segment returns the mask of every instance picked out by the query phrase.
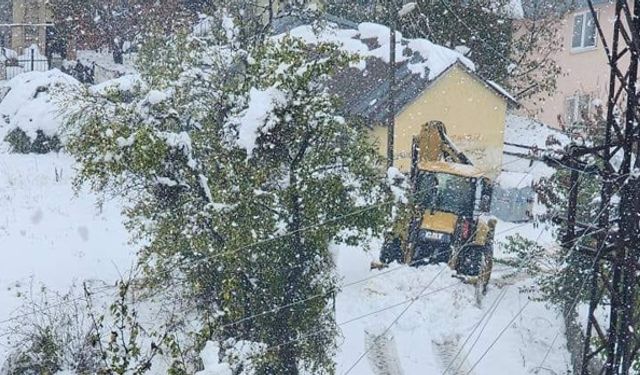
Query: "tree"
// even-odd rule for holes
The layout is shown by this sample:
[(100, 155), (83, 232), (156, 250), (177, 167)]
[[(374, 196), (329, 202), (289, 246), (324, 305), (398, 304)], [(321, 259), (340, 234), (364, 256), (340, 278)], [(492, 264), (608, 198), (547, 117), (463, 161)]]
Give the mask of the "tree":
[(78, 185), (88, 181), (99, 192), (129, 196), (133, 203), (127, 210), (128, 226), (143, 243), (140, 260), (146, 267), (151, 286), (184, 282), (188, 286), (204, 327), (202, 337), (223, 343), (230, 338), (264, 344), (269, 348), (252, 360), (259, 374), (294, 374), (303, 369), (313, 374), (332, 373), (335, 324), (329, 302), (337, 290), (329, 243), (344, 241), (353, 244), (365, 235), (378, 233), (386, 219), (386, 210), (378, 203), (386, 198), (377, 152), (362, 130), (336, 114), (335, 98), (327, 93), (324, 82), (330, 74), (353, 60), (338, 51), (336, 46), (322, 44), (312, 49), (303, 42), (288, 38), (244, 46), (232, 37), (235, 29), (226, 15), (219, 19), (210, 19), (212, 35), (162, 37), (142, 48), (141, 81), (121, 83), (99, 92), (85, 92), (71, 99), (77, 109), (69, 119), (67, 148), (79, 163)]
[[(519, 99), (549, 95), (555, 91), (556, 77), (562, 72), (554, 59), (554, 55), (562, 46), (558, 43), (560, 19), (555, 12), (556, 7), (547, 2), (536, 2), (527, 12), (527, 19), (517, 20), (511, 8), (511, 0), (417, 0), (417, 10), (398, 20), (398, 29), (406, 37), (428, 39), (432, 42), (452, 48), (456, 48), (470, 57), (476, 64), (478, 73), (484, 77), (504, 85)], [(389, 0), (365, 0), (356, 2), (343, 0), (331, 0), (328, 9), (332, 12), (359, 22), (366, 21), (389, 23), (389, 17), (399, 9), (399, 4)]]

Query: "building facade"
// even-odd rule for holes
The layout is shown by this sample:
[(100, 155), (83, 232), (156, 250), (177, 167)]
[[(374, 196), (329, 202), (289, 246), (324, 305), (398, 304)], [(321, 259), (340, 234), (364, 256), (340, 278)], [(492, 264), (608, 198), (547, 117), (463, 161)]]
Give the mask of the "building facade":
[[(576, 0), (565, 13), (562, 9), (557, 9), (562, 16), (560, 24), (561, 30), (558, 42), (562, 44), (562, 48), (554, 57), (557, 63), (562, 69), (562, 75), (557, 77), (557, 88), (555, 93), (552, 97), (544, 99), (544, 103), (541, 107), (534, 104), (536, 100), (522, 101), (523, 109), (536, 113), (536, 117), (545, 124), (559, 128), (569, 128), (580, 122), (583, 115), (593, 113), (597, 104), (605, 102), (608, 94), (609, 72), (608, 61), (586, 0)], [(613, 31), (615, 8), (614, 2), (607, 0), (592, 0), (597, 13), (597, 18), (610, 45)], [(553, 5), (562, 8), (563, 4)]]
[(11, 38), (10, 48), (14, 50), (20, 54), (27, 48), (35, 44), (42, 55), (46, 54), (47, 40), (47, 28), (52, 26), (52, 16), (48, 6), (48, 0), (12, 0), (12, 18), (10, 26)]

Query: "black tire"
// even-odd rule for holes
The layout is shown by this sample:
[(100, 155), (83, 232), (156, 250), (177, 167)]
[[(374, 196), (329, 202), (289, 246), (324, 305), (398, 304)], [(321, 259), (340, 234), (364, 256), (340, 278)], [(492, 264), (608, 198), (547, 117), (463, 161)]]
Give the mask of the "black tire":
[(468, 245), (463, 247), (460, 251), (458, 255), (458, 259), (456, 267), (456, 271), (460, 274), (468, 276), (477, 276), (480, 274), (483, 255), (484, 247), (480, 246), (472, 246)]
[(386, 239), (382, 247), (380, 255), (380, 261), (385, 264), (389, 264), (396, 260), (399, 264), (403, 262), (403, 255), (401, 243), (400, 239), (395, 237), (391, 237)]

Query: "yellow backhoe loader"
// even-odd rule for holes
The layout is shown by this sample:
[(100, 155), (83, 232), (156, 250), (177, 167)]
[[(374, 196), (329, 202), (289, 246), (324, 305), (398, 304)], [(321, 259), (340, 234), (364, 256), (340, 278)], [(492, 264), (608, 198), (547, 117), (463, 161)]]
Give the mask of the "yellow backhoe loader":
[(483, 294), (491, 275), (493, 250), (493, 243), (496, 221), (488, 217), (492, 194), (492, 181), (481, 171), (477, 169), (463, 153), (459, 151), (448, 137), (443, 123), (439, 121), (432, 121), (423, 125), (419, 137), (413, 137), (412, 162), (410, 177), (411, 192), (408, 204), (396, 213), (396, 220), (392, 229), (387, 235), (381, 253), (381, 263), (386, 264), (396, 261), (416, 266), (429, 263), (447, 262), (464, 279), (482, 287)]

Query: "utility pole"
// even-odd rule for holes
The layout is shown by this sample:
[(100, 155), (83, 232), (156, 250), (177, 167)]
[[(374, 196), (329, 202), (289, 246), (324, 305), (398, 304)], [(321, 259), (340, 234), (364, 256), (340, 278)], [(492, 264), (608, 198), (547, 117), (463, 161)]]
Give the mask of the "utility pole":
[(396, 102), (396, 30), (398, 20), (415, 10), (417, 6), (415, 2), (405, 3), (399, 11), (396, 6), (396, 0), (390, 0), (389, 5), (390, 44), (389, 65), (389, 89), (387, 127), (387, 167), (392, 167), (394, 163), (394, 148), (395, 126)]
[(393, 166), (394, 162), (394, 148), (395, 126), (395, 121), (396, 107), (395, 103), (396, 69), (396, 27), (398, 15), (396, 9), (395, 0), (391, 0), (389, 10), (390, 8), (390, 44), (389, 67), (389, 87), (388, 110), (387, 139), (387, 167), (389, 168)]
[[(572, 247), (591, 260), (592, 268), (583, 284), (589, 287), (589, 308), (583, 353), (580, 363), (574, 366), (581, 375), (603, 374), (608, 375), (626, 375), (630, 373), (640, 350), (640, 332), (635, 332), (640, 322), (637, 307), (638, 301), (636, 297), (640, 290), (639, 264), (640, 260), (640, 180), (638, 176), (640, 144), (640, 125), (638, 121), (639, 104), (637, 90), (637, 84), (640, 55), (640, 0), (616, 0), (613, 37), (604, 35), (591, 0), (587, 0), (589, 8), (610, 67), (610, 73), (606, 127), (602, 144), (571, 147), (566, 164), (572, 169), (572, 190), (567, 209), (568, 240)], [(601, 179), (601, 200), (597, 223), (580, 227), (575, 221), (579, 186), (576, 177), (576, 173), (593, 173), (594, 168)], [(598, 240), (595, 248), (584, 244), (583, 238), (592, 238)], [(613, 157), (622, 153), (622, 163), (613, 162)], [(572, 309), (580, 299), (577, 295)], [(619, 196), (619, 202), (614, 202), (614, 196)], [(617, 215), (612, 212), (616, 206)]]

